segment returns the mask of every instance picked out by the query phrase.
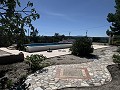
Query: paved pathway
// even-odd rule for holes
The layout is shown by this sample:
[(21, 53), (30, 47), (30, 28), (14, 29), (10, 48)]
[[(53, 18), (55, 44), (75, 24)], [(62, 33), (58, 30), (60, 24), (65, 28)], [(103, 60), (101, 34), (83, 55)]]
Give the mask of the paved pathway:
[[(71, 51), (70, 53), (69, 48), (64, 49), (52, 50), (52, 52), (43, 51), (39, 52), (35, 52), (31, 53), (17, 50), (10, 50), (6, 48), (0, 48), (0, 50), (2, 50), (8, 52), (12, 54), (19, 54), (21, 51), (23, 53), (25, 58), (27, 57), (25, 56), (30, 56), (32, 54), (40, 54), (38, 55), (42, 54), (48, 58), (51, 58), (52, 57), (64, 55), (71, 54)], [(102, 48), (104, 47), (108, 47), (110, 46), (98, 45), (93, 45), (94, 49)]]
[(112, 80), (111, 76), (109, 72), (106, 67), (111, 64), (113, 64), (113, 62), (109, 60), (112, 56), (115, 53), (110, 50), (106, 50), (105, 55), (100, 55), (100, 59), (96, 60), (96, 59), (92, 62), (77, 64), (64, 65), (60, 65), (50, 66), (43, 69), (43, 72), (37, 71), (36, 73), (32, 74), (31, 75), (27, 77), (26, 83), (29, 84), (30, 82), (31, 86), (28, 88), (31, 90), (51, 90), (60, 89), (66, 87), (77, 87), (94, 86), (99, 86), (105, 84), (106, 84)]

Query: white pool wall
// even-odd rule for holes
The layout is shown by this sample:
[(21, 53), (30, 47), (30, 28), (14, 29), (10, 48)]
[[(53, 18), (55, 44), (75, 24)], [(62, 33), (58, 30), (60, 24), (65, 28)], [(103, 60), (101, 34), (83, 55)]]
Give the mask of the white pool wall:
[(73, 45), (71, 44), (62, 44), (58, 45), (53, 45), (39, 46), (26, 46), (26, 51), (29, 52), (34, 52), (45, 51), (51, 49), (51, 50), (60, 49), (69, 48)]

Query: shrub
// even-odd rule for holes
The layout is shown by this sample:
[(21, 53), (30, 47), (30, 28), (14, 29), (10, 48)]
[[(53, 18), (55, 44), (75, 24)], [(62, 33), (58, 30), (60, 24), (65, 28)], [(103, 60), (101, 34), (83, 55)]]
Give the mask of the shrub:
[(116, 63), (120, 63), (120, 55), (115, 55), (114, 53), (113, 58), (113, 62)]
[(120, 47), (118, 47), (117, 52), (120, 53)]
[(28, 56), (26, 58), (28, 63), (29, 63), (30, 66), (32, 71), (34, 71), (44, 68), (45, 66), (43, 63), (43, 62), (46, 58), (46, 57), (42, 55), (36, 55), (38, 54), (34, 55)]
[(70, 50), (71, 50), (73, 55), (81, 56), (85, 56), (93, 52), (92, 43), (91, 39), (87, 37), (83, 37), (79, 39), (74, 42)]
[(4, 77), (0, 79), (0, 88), (5, 89), (7, 84), (8, 78), (6, 77)]
[(113, 40), (113, 45), (120, 46), (120, 35), (114, 35)]
[(30, 82), (28, 86), (25, 82), (26, 78), (26, 74), (25, 76), (21, 76), (21, 78), (15, 83), (11, 86), (9, 90), (28, 90), (28, 89), (30, 85)]
[(17, 45), (16, 49), (22, 51), (26, 51), (26, 50), (25, 46), (21, 44), (17, 44)]
[(117, 40), (113, 42), (113, 45), (120, 46), (120, 40)]
[(115, 55), (114, 53), (113, 58), (113, 62), (118, 64), (119, 70), (120, 68), (120, 55)]
[(12, 80), (8, 80), (7, 83), (7, 88), (10, 88), (13, 84)]

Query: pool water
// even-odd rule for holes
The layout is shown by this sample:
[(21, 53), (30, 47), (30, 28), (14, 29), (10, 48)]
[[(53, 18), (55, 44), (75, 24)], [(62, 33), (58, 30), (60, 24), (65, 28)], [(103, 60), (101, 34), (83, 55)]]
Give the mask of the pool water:
[(43, 46), (56, 45), (65, 44), (67, 43), (33, 43), (31, 44), (25, 44), (25, 46)]

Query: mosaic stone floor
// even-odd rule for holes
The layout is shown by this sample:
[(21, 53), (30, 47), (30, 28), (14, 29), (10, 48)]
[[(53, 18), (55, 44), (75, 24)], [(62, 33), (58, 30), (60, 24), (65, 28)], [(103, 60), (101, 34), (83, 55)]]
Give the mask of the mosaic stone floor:
[[(45, 70), (45, 71), (41, 73), (42, 72), (37, 72), (27, 77), (26, 83), (29, 84), (30, 82), (31, 86), (30, 87), (29, 86), (30, 90), (36, 90), (36, 88), (41, 87), (42, 87), (43, 90), (54, 90), (63, 88), (68, 87), (77, 87), (94, 86), (99, 86), (107, 83), (111, 81), (111, 76), (109, 72), (106, 68), (106, 64), (104, 67), (104, 65), (100, 65), (96, 62), (92, 62), (88, 63), (77, 64), (65, 65), (60, 65), (52, 66), (44, 68)], [(106, 63), (107, 65), (111, 63), (108, 63), (110, 62)], [(95, 67), (100, 67), (98, 68), (93, 68)]]
[(113, 62), (109, 60), (112, 56), (115, 53), (110, 50), (107, 50), (104, 55), (101, 55), (99, 60), (95, 60), (92, 62), (88, 62), (79, 64), (59, 65), (51, 66), (44, 68), (44, 71), (42, 72), (37, 71), (37, 72), (32, 74), (27, 77), (26, 84), (29, 84), (30, 82), (31, 86), (29, 88), (29, 90), (55, 90), (67, 87), (83, 87), (96, 86), (100, 86), (104, 84), (106, 84), (112, 80), (111, 75), (106, 67), (109, 65), (114, 64)]
[(68, 68), (62, 69), (58, 68), (57, 71), (56, 78), (65, 79), (70, 79), (68, 78), (77, 79), (90, 79), (90, 76), (88, 72), (87, 68)]

